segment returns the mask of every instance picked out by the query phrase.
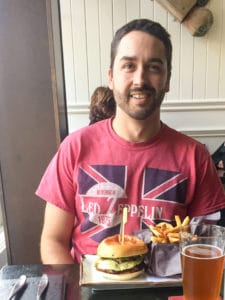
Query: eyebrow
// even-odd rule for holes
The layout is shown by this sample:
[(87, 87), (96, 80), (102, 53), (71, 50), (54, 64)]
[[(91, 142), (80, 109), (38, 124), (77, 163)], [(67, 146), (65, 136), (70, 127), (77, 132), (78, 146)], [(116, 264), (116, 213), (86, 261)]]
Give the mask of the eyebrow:
[[(135, 56), (124, 56), (120, 58), (120, 61), (124, 61), (122, 60), (129, 61), (134, 61), (138, 58)], [(156, 58), (152, 58), (148, 60), (148, 64), (150, 62), (157, 62), (161, 64), (163, 64), (163, 63), (162, 59), (155, 57)]]
[(136, 60), (136, 57), (135, 56), (129, 57), (131, 56), (124, 56), (120, 58), (120, 61), (127, 60), (128, 61), (132, 61)]

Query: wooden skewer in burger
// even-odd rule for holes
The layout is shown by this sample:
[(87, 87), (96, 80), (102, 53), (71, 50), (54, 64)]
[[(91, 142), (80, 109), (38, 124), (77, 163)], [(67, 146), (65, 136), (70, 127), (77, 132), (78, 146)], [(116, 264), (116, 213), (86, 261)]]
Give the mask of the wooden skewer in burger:
[(97, 254), (99, 257), (95, 264), (96, 269), (106, 278), (114, 280), (129, 280), (138, 276), (142, 274), (144, 270), (144, 255), (148, 252), (148, 248), (146, 244), (141, 240), (134, 236), (124, 234), (124, 226), (126, 219), (123, 212), (123, 223), (122, 234), (117, 234), (113, 236), (105, 238), (106, 239), (102, 240), (97, 249)]

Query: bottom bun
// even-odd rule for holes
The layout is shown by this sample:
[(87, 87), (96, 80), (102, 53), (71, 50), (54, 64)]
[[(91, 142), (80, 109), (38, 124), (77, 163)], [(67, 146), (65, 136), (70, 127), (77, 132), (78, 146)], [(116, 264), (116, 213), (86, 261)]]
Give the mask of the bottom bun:
[(98, 271), (103, 277), (109, 279), (117, 281), (124, 281), (132, 279), (137, 277), (141, 275), (141, 273), (142, 275), (144, 271), (143, 269), (135, 272), (130, 272), (118, 274), (114, 274)]

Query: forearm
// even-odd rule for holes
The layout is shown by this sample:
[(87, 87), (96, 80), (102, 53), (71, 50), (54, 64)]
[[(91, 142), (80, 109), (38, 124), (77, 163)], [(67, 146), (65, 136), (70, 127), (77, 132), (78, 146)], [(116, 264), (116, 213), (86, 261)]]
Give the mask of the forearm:
[(41, 244), (41, 259), (44, 264), (71, 264), (75, 263), (70, 253), (69, 247), (67, 247), (60, 242), (60, 241), (48, 239), (42, 237)]
[(73, 264), (74, 261), (70, 253), (70, 245), (72, 232), (74, 221), (74, 215), (55, 206), (47, 202), (45, 213), (45, 217), (44, 224), (41, 237), (41, 243), (40, 247), (41, 255), (42, 262), (46, 264)]

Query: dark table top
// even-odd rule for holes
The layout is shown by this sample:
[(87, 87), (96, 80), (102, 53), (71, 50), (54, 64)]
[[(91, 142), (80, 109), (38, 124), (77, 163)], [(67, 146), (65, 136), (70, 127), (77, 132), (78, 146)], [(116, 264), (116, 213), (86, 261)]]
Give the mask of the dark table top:
[(74, 265), (11, 265), (2, 267), (0, 271), (0, 281), (6, 279), (13, 279), (17, 278), (22, 274), (26, 274), (28, 278), (31, 277), (40, 277), (43, 273), (52, 274), (61, 274), (65, 275), (66, 281), (66, 300), (106, 300), (104, 299), (111, 300), (127, 300), (140, 299), (145, 300), (149, 299), (154, 300), (167, 300), (168, 296), (175, 295), (182, 295), (182, 290), (181, 286), (165, 287), (133, 288), (126, 290), (111, 290), (103, 291), (95, 290), (89, 287), (79, 287), (79, 264)]
[[(116, 300), (132, 300), (136, 299), (143, 300), (147, 299), (156, 300), (168, 300), (168, 296), (175, 295), (182, 295), (182, 290), (181, 286), (165, 287), (132, 288), (127, 290), (110, 290), (104, 291), (94, 290), (89, 287), (79, 287), (79, 276), (80, 272), (79, 265), (75, 264), (76, 265), (7, 265), (3, 267), (0, 271), (0, 283), (6, 279), (13, 279), (17, 278), (22, 274), (26, 274), (28, 278), (31, 277), (38, 277), (45, 273), (49, 275), (64, 275), (66, 280), (66, 300)], [(224, 281), (221, 290), (221, 294), (224, 295)], [(48, 300), (46, 296), (45, 300)]]

